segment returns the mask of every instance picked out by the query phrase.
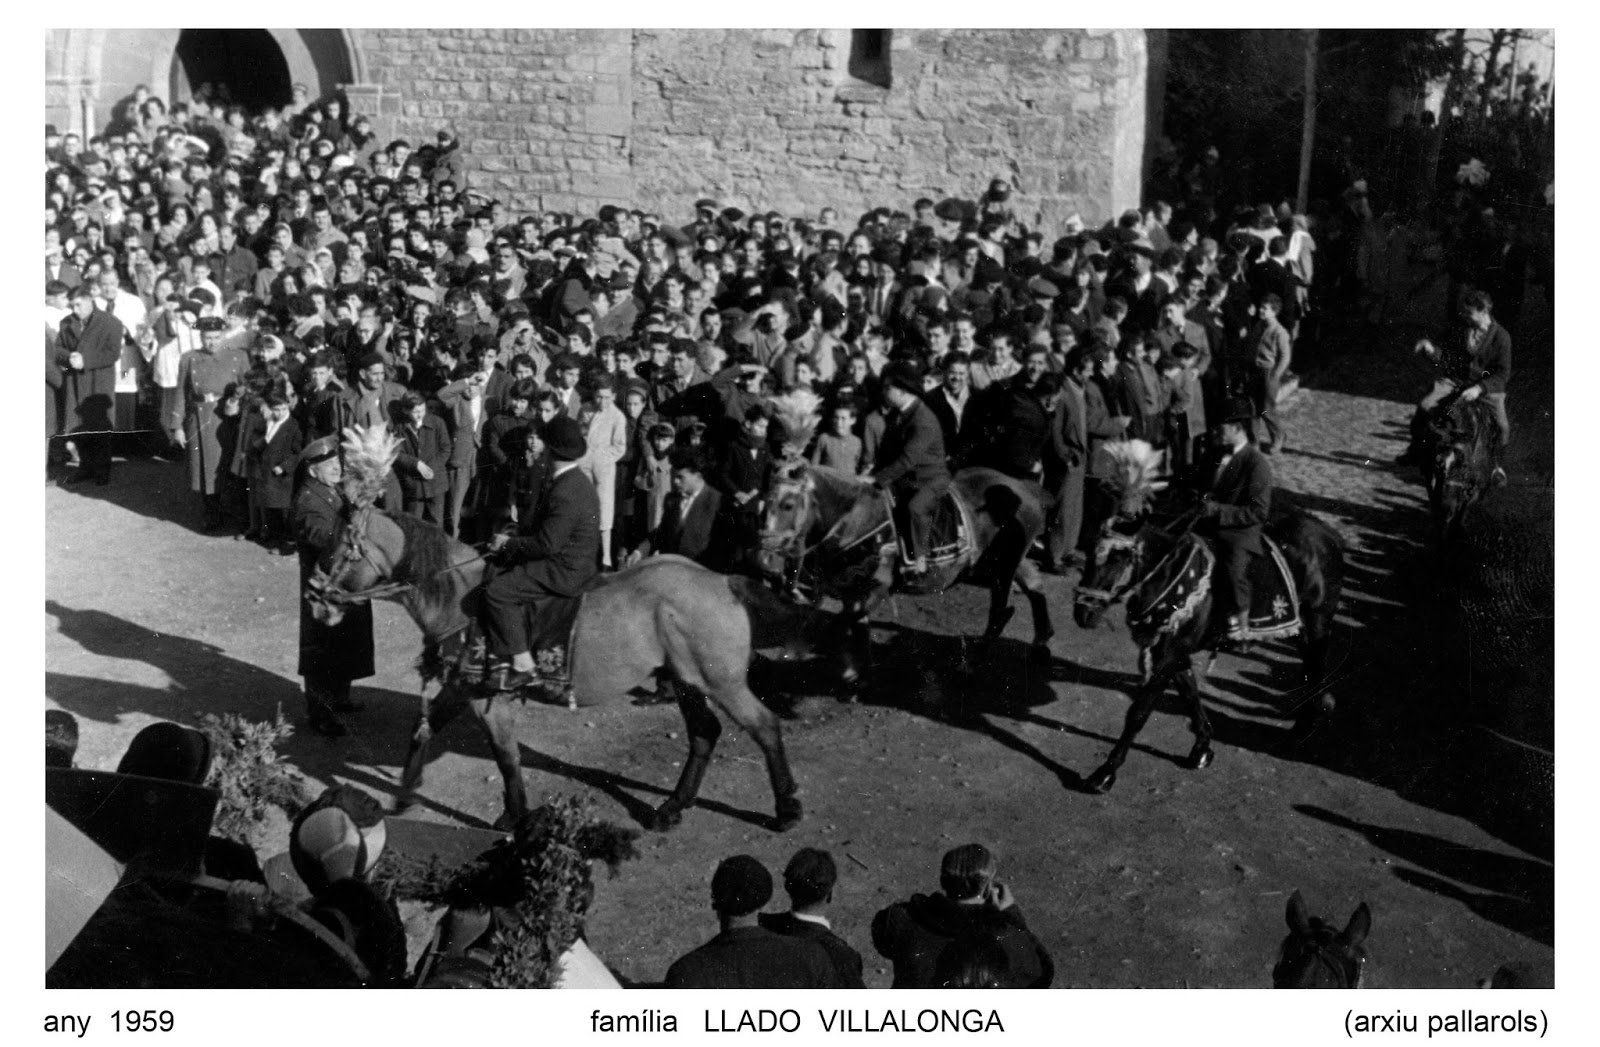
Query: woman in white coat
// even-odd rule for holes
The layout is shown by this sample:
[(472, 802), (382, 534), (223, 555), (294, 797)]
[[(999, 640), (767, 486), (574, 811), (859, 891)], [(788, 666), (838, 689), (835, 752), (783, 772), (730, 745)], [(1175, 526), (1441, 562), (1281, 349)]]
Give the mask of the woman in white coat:
[(611, 539), (616, 503), (615, 487), (618, 463), (627, 450), (627, 424), (625, 414), (615, 405), (615, 390), (610, 384), (603, 384), (594, 393), (594, 409), (587, 426), (588, 452), (579, 465), (593, 482), (600, 502), (600, 532), (602, 563), (607, 568), (612, 566)]

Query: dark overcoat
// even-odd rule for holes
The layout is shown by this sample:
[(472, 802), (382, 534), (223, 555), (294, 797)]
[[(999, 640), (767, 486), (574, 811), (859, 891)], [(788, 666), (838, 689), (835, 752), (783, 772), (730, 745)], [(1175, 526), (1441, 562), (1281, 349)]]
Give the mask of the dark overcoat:
[(301, 485), (294, 502), (292, 522), (298, 545), (300, 574), (299, 655), (297, 671), (302, 676), (341, 680), (356, 680), (374, 676), (373, 611), (370, 603), (349, 604), (340, 623), (332, 626), (316, 621), (303, 594), (319, 560), (337, 542), (343, 522), (340, 515), (342, 496), (332, 487), (310, 478)]
[[(58, 364), (65, 369), (62, 391), (62, 422), (67, 432), (92, 432), (107, 431), (113, 428), (112, 410), (115, 390), (115, 367), (120, 358), (125, 328), (115, 316), (97, 308), (85, 322), (72, 313), (62, 319), (57, 338), (56, 357)], [(67, 369), (70, 356), (75, 351), (82, 355), (83, 369)]]

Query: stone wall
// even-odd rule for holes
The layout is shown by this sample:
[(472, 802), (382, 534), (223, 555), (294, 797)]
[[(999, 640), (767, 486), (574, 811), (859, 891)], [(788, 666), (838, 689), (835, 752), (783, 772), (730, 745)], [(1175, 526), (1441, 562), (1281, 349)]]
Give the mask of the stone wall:
[(850, 214), (882, 203), (907, 207), (919, 195), (976, 195), (997, 175), (1017, 178), (1026, 219), (1039, 212), (1052, 224), (1075, 210), (1091, 223), (1138, 203), (1143, 131), (1145, 65), (1143, 32), (983, 30), (893, 30), (890, 85), (886, 90), (848, 75), (850, 30), (639, 30), (634, 33), (633, 173), (639, 194), (677, 212), (702, 193), (777, 210), (812, 209), (831, 202)]
[[(380, 134), (424, 142), (448, 125), (465, 143), (469, 184), (520, 208), (590, 208), (604, 202), (636, 201), (670, 215), (686, 214), (693, 199), (708, 194), (743, 208), (812, 211), (831, 203), (850, 216), (882, 203), (907, 208), (917, 196), (976, 195), (998, 174), (1018, 181), (1017, 205), (1028, 222), (1040, 215), (1049, 227), (1075, 211), (1094, 224), (1139, 201), (1146, 104), (1146, 38), (1143, 30), (892, 30), (888, 88), (849, 75), (851, 30), (742, 30), (358, 29), (354, 30), (273, 30), (296, 79), (326, 91), (338, 80), (355, 110), (375, 117)], [(81, 97), (97, 124), (109, 115), (109, 102), (144, 81), (163, 94), (178, 31), (54, 30), (47, 37), (47, 119), (77, 127)]]
[(380, 130), (418, 142), (432, 139), (440, 127), (452, 127), (464, 143), (470, 186), (508, 202), (515, 209), (571, 207), (627, 200), (633, 195), (629, 150), (632, 104), (632, 30), (580, 30), (386, 29), (356, 31), (369, 82), (398, 99), (398, 112), (384, 115)]

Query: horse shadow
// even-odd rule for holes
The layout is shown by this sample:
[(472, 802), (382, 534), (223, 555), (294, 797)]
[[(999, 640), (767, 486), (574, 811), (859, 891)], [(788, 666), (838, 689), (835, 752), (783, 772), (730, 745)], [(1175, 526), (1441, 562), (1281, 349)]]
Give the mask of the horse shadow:
[(1424, 833), (1369, 824), (1310, 804), (1295, 804), (1294, 809), (1300, 814), (1362, 836), (1371, 844), (1418, 868), (1396, 868), (1395, 875), (1407, 884), (1459, 901), (1479, 916), (1549, 946), (1554, 942), (1554, 868), (1546, 862), (1457, 844)]
[[(46, 600), (46, 613), (57, 620), (59, 634), (98, 658), (141, 663), (162, 672), (170, 682), (162, 688), (46, 669), (46, 697), (87, 724), (115, 725), (131, 713), (196, 726), (204, 715), (231, 713), (252, 721), (271, 722), (281, 715), (293, 724), (301, 713), (300, 683), (227, 654), (225, 649), (209, 641), (162, 632), (103, 611), (68, 607), (53, 600)], [(348, 736), (338, 740), (296, 729), (279, 747), (280, 754), (304, 776), (323, 781), (347, 779), (377, 794), (393, 794), (397, 783), (359, 765), (389, 762), (404, 753), (413, 718), (397, 713), (402, 706), (414, 706), (416, 698), (383, 688), (357, 685), (351, 696), (366, 705), (366, 711), (347, 716)], [(442, 804), (426, 803), (438, 812), (471, 824), (480, 820)]]

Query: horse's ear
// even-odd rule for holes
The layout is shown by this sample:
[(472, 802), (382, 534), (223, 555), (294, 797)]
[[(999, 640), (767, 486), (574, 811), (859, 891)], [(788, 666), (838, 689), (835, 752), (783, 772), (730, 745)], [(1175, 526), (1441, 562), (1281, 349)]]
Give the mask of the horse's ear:
[(1300, 890), (1296, 889), (1289, 898), (1286, 909), (1286, 922), (1291, 931), (1301, 935), (1310, 933), (1310, 918)]
[(1369, 934), (1371, 923), (1371, 914), (1368, 906), (1364, 901), (1358, 907), (1351, 917), (1341, 936), (1347, 946), (1360, 946)]

